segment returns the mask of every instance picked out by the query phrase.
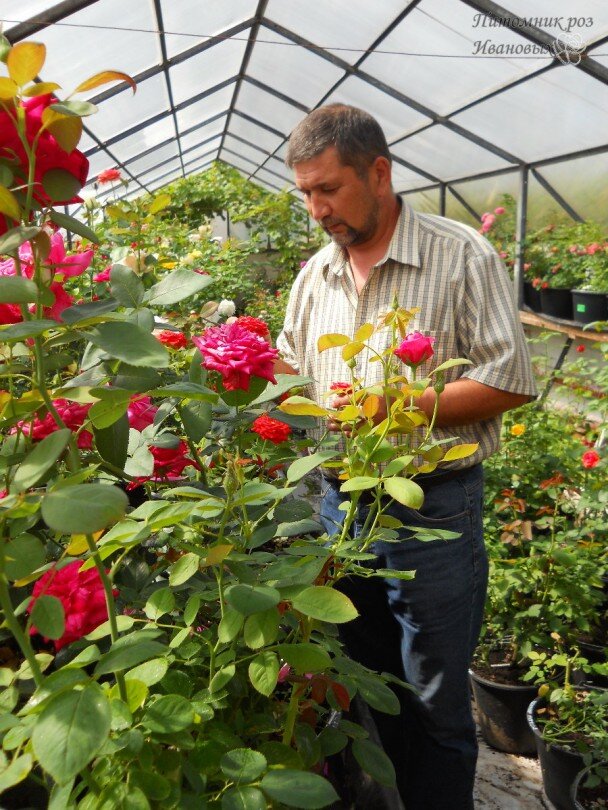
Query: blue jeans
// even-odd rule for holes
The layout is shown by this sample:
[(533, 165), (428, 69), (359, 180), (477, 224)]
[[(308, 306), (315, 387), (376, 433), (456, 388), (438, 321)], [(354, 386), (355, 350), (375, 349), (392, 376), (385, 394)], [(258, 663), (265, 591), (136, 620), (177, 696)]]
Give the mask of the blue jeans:
[[(377, 567), (417, 571), (414, 580), (346, 577), (339, 586), (353, 600), (361, 616), (340, 628), (342, 639), (350, 656), (373, 670), (390, 672), (414, 686), (416, 691), (399, 690), (402, 709), (399, 717), (373, 712), (383, 746), (395, 765), (400, 793), (407, 810), (471, 810), (477, 751), (475, 727), (471, 713), (468, 668), (479, 635), (487, 585), (487, 563), (482, 527), (483, 471), (478, 464), (455, 478), (426, 485), (425, 501), (420, 513), (394, 502), (387, 510), (405, 525), (447, 529), (461, 534), (457, 539), (428, 541), (415, 540), (407, 529), (401, 529), (402, 541), (397, 543), (377, 542), (373, 547)], [(326, 481), (319, 517), (329, 534), (334, 534), (346, 514), (336, 508), (347, 496), (340, 493), (336, 482)], [(365, 521), (367, 507), (360, 505), (354, 532), (359, 532)]]

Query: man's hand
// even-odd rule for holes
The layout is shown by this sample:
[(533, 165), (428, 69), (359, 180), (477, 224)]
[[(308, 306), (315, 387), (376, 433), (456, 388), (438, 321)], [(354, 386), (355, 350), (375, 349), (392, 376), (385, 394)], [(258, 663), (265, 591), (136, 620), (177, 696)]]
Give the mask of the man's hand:
[[(328, 403), (328, 407), (338, 411), (347, 406), (352, 404), (352, 399), (349, 395), (343, 394), (337, 394), (330, 398)], [(341, 421), (330, 416), (328, 419), (328, 430), (336, 432), (342, 432), (347, 436), (351, 436), (351, 424), (346, 425)], [(379, 424), (387, 417), (386, 402), (384, 398), (378, 396), (378, 409), (373, 417), (374, 424)], [(364, 400), (360, 400), (358, 404), (360, 406)]]

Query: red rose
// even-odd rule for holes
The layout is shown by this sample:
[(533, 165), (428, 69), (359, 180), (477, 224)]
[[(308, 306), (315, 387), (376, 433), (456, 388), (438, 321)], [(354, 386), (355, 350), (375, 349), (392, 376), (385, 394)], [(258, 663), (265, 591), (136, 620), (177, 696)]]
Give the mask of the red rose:
[(23, 320), (21, 311), (18, 305), (14, 304), (0, 303), (0, 324), (12, 324), (20, 322)]
[(577, 344), (576, 351), (579, 353), (584, 353), (586, 349), (586, 348), (584, 344), (579, 344), (578, 346)]
[[(86, 635), (108, 619), (107, 607), (102, 582), (98, 571), (94, 567), (81, 572), (82, 561), (77, 560), (59, 569), (51, 568), (43, 574), (34, 586), (32, 599), (26, 611), (30, 614), (36, 601), (42, 595), (54, 596), (60, 600), (63, 606), (65, 617), (65, 632), (59, 639), (53, 640), (57, 651), (66, 645)], [(29, 631), (32, 635), (38, 632), (33, 625)], [(113, 590), (114, 596), (118, 595), (118, 590)]]
[(115, 168), (112, 168), (101, 171), (97, 177), (97, 181), (101, 184), (109, 183), (117, 180), (121, 180), (121, 174), (119, 170)]
[(585, 469), (591, 469), (598, 465), (601, 459), (600, 455), (594, 450), (589, 450), (583, 454), (581, 459), (582, 465)]
[(411, 367), (416, 367), (433, 356), (434, 352), (432, 346), (434, 338), (426, 336), (419, 332), (414, 332), (406, 336), (398, 348), (394, 350), (394, 354), (406, 364)]
[(266, 413), (255, 419), (252, 425), (252, 430), (259, 435), (262, 439), (270, 441), (274, 444), (279, 444), (287, 440), (291, 432), (291, 428), (285, 423), (270, 417)]
[(352, 394), (353, 390), (351, 384), (347, 382), (339, 382), (333, 382), (330, 386), (330, 390), (338, 392), (345, 396)]
[(111, 265), (106, 267), (103, 271), (101, 271), (93, 276), (93, 281), (97, 283), (109, 282), (110, 280)]
[(263, 320), (250, 316), (240, 316), (236, 319), (236, 323), (249, 331), (262, 337), (267, 337), (269, 334), (269, 329), (267, 324)]
[(154, 458), (154, 477), (156, 480), (161, 479), (176, 479), (181, 477), (184, 469), (188, 466), (198, 467), (192, 459), (187, 456), (188, 446), (182, 439), (176, 447), (170, 448), (151, 446), (150, 451)]
[(127, 414), (130, 427), (140, 431), (153, 424), (154, 418), (158, 409), (152, 402), (150, 396), (139, 396), (132, 399), (128, 407)]
[(164, 330), (157, 335), (158, 340), (165, 345), (175, 349), (179, 349), (186, 348), (188, 344), (188, 340), (182, 332), (175, 332), (168, 330)]
[(278, 355), (278, 350), (270, 346), (269, 342), (257, 335), (252, 333), (235, 322), (207, 328), (200, 337), (193, 337), (192, 341), (204, 357), (202, 365), (207, 369), (219, 371), (222, 376), (224, 387), (228, 390), (248, 390), (251, 376), (265, 379), (275, 384), (276, 380), (273, 373), (274, 362)]
[[(88, 430), (80, 430), (87, 418), (91, 404), (82, 404), (63, 399), (53, 400), (53, 404), (67, 427), (74, 432), (78, 431), (77, 444), (80, 449), (90, 449), (92, 445), (92, 435)], [(32, 422), (23, 420), (16, 425), (25, 435), (29, 435), (33, 441), (39, 441), (59, 429), (52, 415), (47, 412), (43, 418), (36, 416)]]

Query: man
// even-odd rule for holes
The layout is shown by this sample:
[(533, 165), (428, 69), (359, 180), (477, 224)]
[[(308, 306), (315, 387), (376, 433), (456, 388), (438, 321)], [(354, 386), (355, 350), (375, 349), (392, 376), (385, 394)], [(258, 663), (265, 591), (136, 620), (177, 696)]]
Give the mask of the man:
[[(400, 791), (407, 810), (467, 810), (471, 807), (477, 749), (468, 688), (468, 667), (481, 625), (487, 578), (481, 515), (483, 481), (480, 462), (498, 447), (501, 413), (529, 401), (536, 393), (525, 341), (513, 302), (512, 288), (499, 258), (488, 242), (470, 227), (436, 216), (417, 214), (395, 195), (391, 182), (391, 158), (382, 130), (373, 118), (361, 110), (338, 104), (316, 109), (299, 124), (290, 137), (287, 160), (310, 213), (331, 238), (331, 243), (310, 259), (292, 288), (283, 331), (276, 342), (284, 360), (277, 371), (295, 371), (315, 379), (308, 394), (321, 402), (332, 382), (348, 379), (339, 351), (317, 354), (316, 339), (327, 331), (352, 335), (357, 328), (389, 310), (395, 294), (401, 307), (421, 309), (412, 328), (435, 338), (433, 365), (451, 357), (467, 357), (473, 364), (448, 370), (438, 405), (435, 438), (458, 436), (461, 442), (480, 442), (475, 455), (418, 480), (426, 494), (420, 513), (395, 504), (391, 508), (404, 525), (430, 526), (459, 532), (458, 540), (421, 542), (403, 530), (403, 542), (375, 545), (379, 567), (416, 571), (415, 580), (356, 579), (346, 587), (361, 616), (344, 627), (344, 640), (350, 655), (375, 670), (391, 672), (416, 687), (416, 695), (404, 692), (400, 718), (374, 713), (382, 741), (396, 768)], [(331, 533), (343, 518), (338, 481), (327, 478), (320, 516)], [(364, 352), (357, 356), (356, 374), (369, 385), (380, 367)], [(436, 394), (428, 388), (417, 403), (431, 417)], [(335, 397), (334, 406), (346, 405), (346, 397)]]

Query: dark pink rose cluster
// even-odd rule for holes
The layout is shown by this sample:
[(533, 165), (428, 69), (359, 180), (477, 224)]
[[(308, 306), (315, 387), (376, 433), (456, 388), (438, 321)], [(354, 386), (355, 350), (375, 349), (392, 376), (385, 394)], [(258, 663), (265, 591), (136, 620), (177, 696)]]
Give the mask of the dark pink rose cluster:
[[(78, 447), (82, 449), (90, 449), (92, 445), (92, 434), (87, 430), (80, 430), (87, 419), (91, 403), (82, 404), (64, 399), (57, 399), (52, 402), (67, 428), (78, 433), (77, 442)], [(39, 441), (59, 429), (51, 413), (47, 412), (43, 417), (36, 416), (31, 422), (23, 420), (16, 425), (25, 435), (29, 435), (33, 441)]]
[(433, 347), (434, 339), (419, 332), (414, 332), (407, 335), (398, 347), (394, 350), (394, 354), (407, 365), (414, 368), (432, 357), (434, 353)]
[(278, 355), (278, 350), (272, 347), (268, 341), (235, 322), (207, 328), (201, 336), (191, 338), (203, 357), (203, 365), (206, 369), (217, 371), (221, 374), (224, 387), (228, 390), (249, 390), (251, 377), (258, 377), (276, 383), (273, 371), (274, 362)]

